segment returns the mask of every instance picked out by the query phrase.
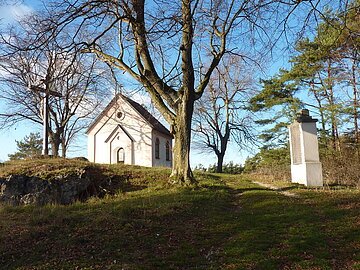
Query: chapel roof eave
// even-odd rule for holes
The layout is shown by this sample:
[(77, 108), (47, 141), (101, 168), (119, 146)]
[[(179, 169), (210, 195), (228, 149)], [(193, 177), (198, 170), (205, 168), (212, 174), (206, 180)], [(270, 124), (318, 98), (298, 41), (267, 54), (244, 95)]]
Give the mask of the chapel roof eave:
[(88, 129), (86, 130), (86, 134), (89, 134), (91, 131), (109, 111), (117, 101), (119, 97), (121, 98), (131, 106), (153, 129), (161, 133), (162, 134), (167, 136), (173, 138), (173, 136), (167, 128), (163, 125), (153, 116), (146, 110), (143, 106), (129, 98), (119, 93), (115, 96), (105, 108), (99, 115), (90, 125)]

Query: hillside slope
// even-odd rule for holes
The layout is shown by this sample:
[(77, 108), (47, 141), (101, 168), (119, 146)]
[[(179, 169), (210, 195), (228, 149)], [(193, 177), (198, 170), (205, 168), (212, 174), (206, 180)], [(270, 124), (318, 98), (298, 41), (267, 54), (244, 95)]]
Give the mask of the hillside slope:
[[(359, 190), (332, 190), (324, 189), (312, 190), (290, 185), (286, 188), (298, 197), (290, 197), (254, 184), (244, 177), (226, 175), (198, 174), (199, 186), (191, 188), (173, 187), (167, 185), (168, 170), (125, 166), (110, 166), (90, 165), (116, 179), (126, 179), (127, 186), (118, 190), (115, 194), (67, 205), (48, 205), (43, 207), (27, 206), (0, 206), (0, 269), (360, 269), (360, 233)], [(5, 175), (12, 170), (26, 171), (25, 165), (3, 168), (0, 174)], [(53, 166), (50, 174), (56, 170), (68, 169), (72, 166), (53, 165), (44, 161), (40, 166)], [(27, 168), (38, 166), (34, 163)], [(39, 172), (33, 168), (33, 173)]]

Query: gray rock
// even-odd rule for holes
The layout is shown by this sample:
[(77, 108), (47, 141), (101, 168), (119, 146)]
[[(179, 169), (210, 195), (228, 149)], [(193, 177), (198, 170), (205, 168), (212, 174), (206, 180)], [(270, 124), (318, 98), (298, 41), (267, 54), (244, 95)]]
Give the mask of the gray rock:
[(34, 205), (57, 204), (69, 204), (77, 200), (84, 200), (91, 196), (103, 195), (103, 186), (108, 181), (99, 181), (99, 179), (92, 179), (87, 167), (72, 173), (57, 176), (53, 179), (49, 180), (39, 178), (35, 176), (17, 175), (11, 175), (5, 178), (0, 178), (0, 202), (1, 202), (13, 205), (26, 205), (30, 204)]

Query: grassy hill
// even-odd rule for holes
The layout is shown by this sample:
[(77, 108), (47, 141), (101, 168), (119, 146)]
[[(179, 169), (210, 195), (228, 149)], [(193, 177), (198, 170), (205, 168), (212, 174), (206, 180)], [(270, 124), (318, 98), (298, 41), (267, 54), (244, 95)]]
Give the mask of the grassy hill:
[(7, 164), (0, 168), (0, 177), (14, 173), (35, 174), (47, 177), (83, 166), (93, 166), (95, 177), (108, 176), (119, 182), (119, 191), (114, 195), (103, 198), (92, 198), (87, 201), (65, 206), (51, 205), (42, 207), (26, 206), (0, 206), (0, 269), (360, 269), (360, 191), (353, 190), (308, 189), (289, 184), (282, 187), (294, 196), (264, 188), (251, 182), (246, 176), (238, 176), (207, 174), (198, 174), (199, 185), (193, 188), (173, 187), (167, 184), (168, 170), (116, 165), (112, 166), (90, 164), (85, 162), (62, 160), (43, 160)]

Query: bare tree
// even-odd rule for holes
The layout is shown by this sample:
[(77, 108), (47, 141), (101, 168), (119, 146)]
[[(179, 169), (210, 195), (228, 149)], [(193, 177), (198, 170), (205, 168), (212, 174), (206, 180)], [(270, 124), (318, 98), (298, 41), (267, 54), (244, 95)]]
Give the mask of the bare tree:
[[(144, 87), (149, 94), (155, 107), (159, 110), (169, 124), (175, 139), (173, 166), (171, 175), (176, 183), (194, 183), (189, 161), (191, 134), (191, 124), (195, 101), (201, 98), (215, 69), (225, 54), (238, 54), (245, 48), (261, 51), (259, 44), (253, 42), (258, 40), (262, 43), (276, 42), (277, 38), (269, 29), (281, 32), (285, 31), (285, 25), (298, 7), (303, 5), (305, 14), (305, 25), (310, 19), (312, 14), (318, 12), (320, 7), (319, 2), (263, 0), (246, 1), (230, 0), (187, 0), (175, 1), (155, 0), (147, 2), (143, 0), (66, 0), (59, 2), (54, 2), (50, 10), (49, 26), (45, 28), (44, 35), (50, 31), (52, 36), (69, 28), (76, 28), (72, 41), (76, 44), (85, 46), (84, 52), (93, 53), (104, 61), (130, 76)], [(89, 35), (81, 35), (85, 30)], [(204, 67), (203, 63), (211, 63)], [(294, 26), (293, 20), (290, 27)]]
[(52, 39), (46, 37), (46, 41), (41, 48), (29, 51), (19, 49), (24, 48), (34, 41), (29, 37), (38, 31), (39, 21), (35, 16), (22, 23), (22, 27), (18, 29), (13, 28), (8, 31), (6, 36), (2, 34), (2, 41), (0, 45), (0, 70), (2, 74), (0, 78), (0, 99), (4, 101), (7, 106), (6, 110), (0, 113), (0, 122), (2, 129), (24, 121), (29, 121), (43, 126), (44, 109), (42, 104), (44, 95), (42, 92), (30, 90), (31, 86), (41, 87), (46, 91), (61, 93), (62, 97), (49, 97), (49, 107), (48, 135), (50, 139), (52, 153), (55, 157), (59, 155), (60, 145), (62, 151), (61, 155), (65, 157), (69, 144), (76, 135), (87, 126), (103, 99), (99, 98), (106, 90), (106, 83), (104, 83), (104, 75), (105, 71), (96, 58), (89, 55), (79, 54), (76, 50), (70, 51), (65, 51), (59, 46), (62, 39), (67, 38), (65, 34)]
[(202, 99), (196, 103), (193, 122), (193, 129), (195, 132), (194, 141), (198, 149), (202, 151), (213, 153), (217, 156), (217, 165), (216, 172), (222, 173), (223, 163), (230, 139), (232, 140), (239, 149), (243, 149), (246, 142), (251, 142), (254, 137), (252, 128), (254, 125), (250, 112), (246, 109), (248, 105), (247, 103), (254, 87), (253, 77), (254, 73), (246, 69), (244, 65), (238, 57), (224, 57), (219, 65), (214, 72), (214, 77), (209, 81), (208, 90), (204, 95)]
[[(61, 31), (69, 27), (77, 27), (76, 33), (80, 34), (85, 30), (92, 33), (86, 38), (80, 38), (77, 34), (73, 38), (74, 42), (85, 46), (84, 52), (96, 54), (99, 58), (129, 75), (143, 86), (149, 94), (155, 107), (159, 110), (169, 124), (175, 140), (172, 174), (173, 182), (189, 184), (194, 181), (190, 167), (189, 159), (191, 135), (191, 124), (195, 101), (201, 98), (209, 82), (211, 75), (225, 54), (238, 54), (242, 46), (255, 50), (260, 48), (250, 43), (257, 38), (270, 42), (272, 38), (268, 33), (266, 28), (276, 21), (272, 19), (281, 4), (274, 1), (266, 2), (262, 1), (241, 1), (231, 0), (221, 1), (185, 0), (172, 2), (160, 0), (152, 1), (148, 3), (143, 0), (73, 1), (67, 0), (60, 3), (54, 3), (52, 7), (50, 24), (58, 24), (52, 31)], [(206, 67), (203, 63), (210, 63)]]

